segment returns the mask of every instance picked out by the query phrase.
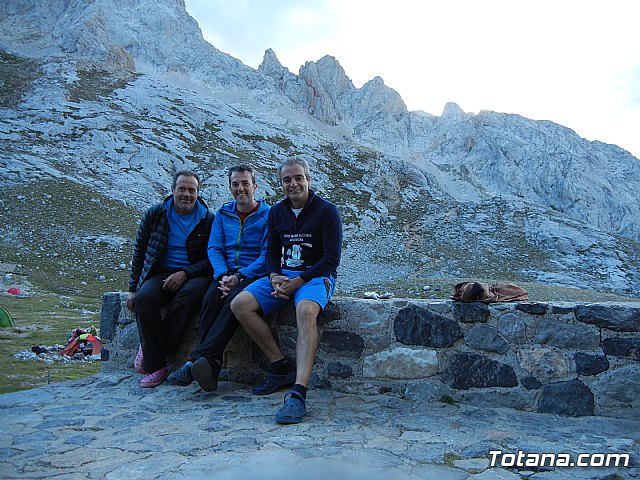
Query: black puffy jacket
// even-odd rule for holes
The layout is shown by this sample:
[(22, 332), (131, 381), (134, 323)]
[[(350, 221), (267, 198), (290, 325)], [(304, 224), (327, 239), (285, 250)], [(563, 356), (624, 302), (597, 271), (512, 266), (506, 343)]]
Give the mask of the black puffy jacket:
[[(168, 241), (169, 223), (165, 207), (167, 203), (173, 198), (172, 194), (162, 202), (152, 206), (145, 213), (140, 223), (134, 247), (131, 272), (129, 283), (129, 291), (134, 293), (153, 272), (163, 255)], [(208, 256), (207, 247), (214, 215), (202, 199), (198, 197), (197, 201), (207, 208), (207, 214), (196, 226), (187, 239), (186, 246), (191, 265), (183, 269), (189, 278), (201, 276), (213, 276), (213, 271)]]

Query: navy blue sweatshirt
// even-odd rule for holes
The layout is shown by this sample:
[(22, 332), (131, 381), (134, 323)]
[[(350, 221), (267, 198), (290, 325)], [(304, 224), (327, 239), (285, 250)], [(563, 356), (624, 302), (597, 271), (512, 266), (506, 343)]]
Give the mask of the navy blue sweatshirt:
[(342, 236), (342, 226), (339, 213), (336, 206), (320, 197), (309, 189), (309, 199), (297, 218), (292, 211), (290, 200), (287, 198), (279, 202), (271, 208), (268, 215), (266, 267), (268, 273), (281, 273), (281, 268), (300, 272), (300, 277), (306, 282), (316, 277), (332, 276), (337, 277), (337, 268), (341, 259)]

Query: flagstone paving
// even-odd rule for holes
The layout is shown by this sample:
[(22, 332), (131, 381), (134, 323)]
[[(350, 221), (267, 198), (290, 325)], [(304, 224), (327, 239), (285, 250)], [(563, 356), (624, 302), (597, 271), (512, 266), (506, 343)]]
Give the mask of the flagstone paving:
[[(138, 387), (139, 375), (120, 371), (0, 396), (0, 479), (231, 479), (235, 480), (291, 478), (314, 479), (403, 479), (482, 480), (501, 479), (564, 480), (640, 478), (640, 422), (604, 417), (573, 417), (433, 402), (418, 402), (384, 394), (362, 396), (325, 390), (310, 390), (308, 397), (308, 413), (301, 424), (284, 426), (274, 423), (273, 416), (285, 392), (260, 397), (251, 395), (250, 386), (222, 381), (217, 392), (204, 393), (194, 384), (185, 388), (164, 384), (152, 390)], [(568, 454), (573, 462), (580, 453), (600, 454), (593, 459), (600, 463), (606, 454), (630, 454), (630, 466), (588, 467), (538, 467), (514, 465), (518, 451), (525, 455), (545, 453)], [(491, 450), (506, 452), (502, 466), (499, 459), (491, 466)]]

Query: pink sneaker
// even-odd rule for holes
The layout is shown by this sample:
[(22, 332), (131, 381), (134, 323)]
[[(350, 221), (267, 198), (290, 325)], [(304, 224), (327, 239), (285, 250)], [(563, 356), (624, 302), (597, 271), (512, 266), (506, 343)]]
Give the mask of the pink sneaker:
[(146, 388), (152, 388), (157, 386), (163, 383), (168, 375), (169, 371), (167, 367), (164, 367), (156, 371), (143, 377), (140, 382), (140, 386)]
[(146, 375), (147, 373), (144, 368), (143, 352), (142, 351), (141, 344), (140, 346), (134, 361), (134, 368), (136, 372), (141, 374)]

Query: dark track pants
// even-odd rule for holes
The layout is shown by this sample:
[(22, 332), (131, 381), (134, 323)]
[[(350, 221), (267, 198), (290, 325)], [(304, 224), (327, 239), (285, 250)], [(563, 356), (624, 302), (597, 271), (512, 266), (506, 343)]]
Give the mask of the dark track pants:
[(226, 297), (221, 296), (222, 292), (218, 289), (218, 282), (212, 281), (203, 300), (199, 323), (199, 345), (189, 354), (189, 360), (194, 361), (202, 356), (210, 361), (215, 360), (222, 364), (224, 350), (238, 328), (239, 323), (230, 308), (230, 303), (245, 287), (257, 279), (253, 278), (244, 280), (234, 287)]
[[(193, 319), (199, 313), (203, 297), (211, 281), (211, 277), (195, 277), (187, 280), (182, 286), (178, 292), (167, 292), (162, 289), (163, 280), (172, 273), (167, 272), (153, 276), (146, 280), (137, 292), (135, 307), (136, 317), (144, 358), (144, 367), (149, 374), (165, 367), (167, 363), (166, 356), (176, 354)], [(162, 307), (166, 308), (166, 314), (161, 316)]]

